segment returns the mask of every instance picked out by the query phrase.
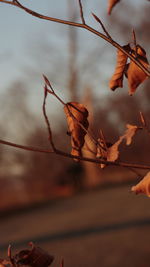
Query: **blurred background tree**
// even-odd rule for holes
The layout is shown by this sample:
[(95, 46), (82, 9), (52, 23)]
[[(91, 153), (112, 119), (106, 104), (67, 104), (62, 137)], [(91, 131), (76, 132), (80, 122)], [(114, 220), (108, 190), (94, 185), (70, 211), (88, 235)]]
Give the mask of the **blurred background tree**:
[[(73, 28), (39, 21), (17, 10), (11, 10), (7, 7), (2, 7), (13, 16), (18, 16), (18, 20), (23, 17), (23, 21), (33, 26), (32, 33), (25, 33), (26, 41), (22, 49), (14, 46), (12, 41), (10, 52), (5, 50), (1, 57), (1, 68), (7, 68), (7, 61), (17, 60), (17, 55), (20, 54), (18, 67), (20, 72), (15, 75), (12, 67), (12, 76), (1, 90), (1, 112), (0, 116), (1, 138), (10, 140), (14, 142), (41, 146), (46, 148), (49, 146), (42, 112), (43, 90), (42, 92), (43, 83), (41, 74), (45, 73), (49, 78), (64, 100), (84, 102), (90, 111), (90, 122), (94, 134), (98, 137), (100, 128), (104, 133), (107, 140), (113, 143), (124, 130), (126, 123), (139, 124), (139, 111), (142, 110), (148, 119), (150, 112), (148, 100), (150, 95), (149, 88), (149, 81), (145, 82), (132, 98), (127, 95), (127, 86), (113, 93), (108, 91), (108, 81), (112, 74), (116, 55), (115, 49), (101, 40), (83, 31)], [(79, 165), (65, 158), (58, 159), (55, 155), (51, 156), (43, 155), (34, 152), (30, 153), (1, 146), (0, 187), (4, 195), (1, 207), (12, 205), (24, 204), (51, 198), (55, 190), (56, 195), (72, 194), (76, 190), (96, 186), (102, 183), (107, 182), (127, 180), (136, 177), (131, 172), (127, 172), (123, 175), (120, 168), (112, 168), (111, 176), (108, 169), (102, 171), (105, 178), (101, 179), (101, 171), (96, 165), (87, 163)], [(120, 2), (119, 12), (114, 12), (105, 22), (105, 3), (100, 7), (99, 1), (94, 0), (92, 4), (92, 10), (103, 19), (106, 27), (117, 40), (123, 45), (131, 41), (132, 27), (136, 30), (137, 40), (144, 48), (148, 50), (149, 36), (149, 15), (150, 7), (146, 2), (136, 7), (131, 3)], [(47, 109), (57, 146), (69, 152), (69, 140), (66, 134), (67, 126), (62, 112), (62, 108), (53, 97), (47, 104)], [(131, 162), (148, 162), (149, 145), (147, 136), (139, 135), (132, 147), (125, 150), (122, 145), (124, 159)], [(52, 15), (79, 20), (79, 10), (74, 1), (64, 1), (61, 11), (54, 4), (55, 8), (51, 10), (52, 3), (46, 2), (43, 10), (38, 0), (33, 5), (42, 12), (46, 11)], [(91, 8), (91, 3), (84, 3), (85, 14), (90, 23), (98, 27), (96, 23), (88, 13)], [(132, 19), (133, 7), (138, 15)], [(23, 52), (25, 56), (21, 57)]]

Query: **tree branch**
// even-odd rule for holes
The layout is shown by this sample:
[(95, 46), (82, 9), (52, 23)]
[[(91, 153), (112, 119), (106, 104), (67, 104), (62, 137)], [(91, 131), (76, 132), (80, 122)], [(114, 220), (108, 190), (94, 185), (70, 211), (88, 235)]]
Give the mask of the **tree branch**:
[(80, 13), (81, 19), (83, 24), (86, 24), (85, 21), (84, 17), (82, 4), (81, 0), (78, 0), (80, 9)]
[(88, 25), (87, 24), (74, 22), (60, 19), (43, 15), (32, 10), (24, 6), (17, 0), (12, 1), (0, 0), (0, 3), (3, 3), (12, 5), (17, 7), (21, 9), (35, 17), (45, 20), (56, 22), (58, 23), (72, 26), (85, 29), (90, 32), (91, 32), (96, 35), (108, 42), (113, 46), (120, 50), (121, 51), (125, 54), (138, 66), (143, 70), (148, 77), (150, 77), (150, 72), (135, 56), (131, 54), (127, 51), (118, 43), (111, 38), (107, 36), (96, 30)]
[(47, 127), (49, 136), (48, 138), (51, 146), (54, 152), (56, 149), (53, 141), (51, 128), (50, 123), (48, 117), (46, 113), (46, 104), (47, 90), (47, 86), (45, 83), (44, 90), (44, 96), (43, 105), (42, 110), (43, 108), (43, 113)]
[(96, 159), (84, 157), (75, 156), (57, 149), (55, 151), (51, 150), (48, 150), (36, 147), (31, 146), (27, 146), (14, 143), (0, 139), (0, 144), (6, 145), (9, 146), (18, 148), (23, 150), (35, 152), (50, 154), (56, 154), (62, 156), (73, 159), (75, 158), (82, 161), (85, 161), (98, 164), (104, 164), (108, 166), (121, 166), (127, 168), (144, 169), (150, 170), (150, 165), (144, 165), (132, 163), (127, 163), (119, 161), (114, 162), (102, 160), (100, 159)]

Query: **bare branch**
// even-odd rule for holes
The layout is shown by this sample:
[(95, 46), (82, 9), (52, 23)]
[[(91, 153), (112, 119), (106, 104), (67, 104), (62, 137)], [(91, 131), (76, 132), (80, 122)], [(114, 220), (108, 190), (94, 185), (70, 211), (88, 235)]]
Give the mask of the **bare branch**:
[(80, 9), (80, 14), (83, 25), (84, 23), (85, 25), (85, 21), (84, 17), (82, 4), (81, 0), (78, 0)]
[(55, 154), (69, 158), (75, 159), (73, 158), (75, 158), (82, 161), (85, 161), (98, 164), (105, 164), (109, 166), (121, 166), (127, 168), (145, 169), (149, 170), (150, 169), (150, 165), (145, 165), (130, 163), (121, 162), (119, 161), (115, 162), (107, 161), (99, 159), (95, 159), (91, 158), (81, 157), (69, 154), (69, 153), (64, 152), (57, 149), (55, 151), (51, 150), (48, 150), (36, 147), (21, 145), (0, 139), (0, 143), (9, 146), (14, 147), (28, 151), (43, 153), (50, 154)]
[(52, 150), (47, 150), (31, 146), (27, 146), (14, 143), (0, 139), (0, 144), (3, 144), (9, 146), (18, 148), (23, 150), (36, 152), (45, 153), (54, 153), (54, 151)]
[(148, 77), (150, 77), (150, 72), (135, 56), (131, 54), (127, 51), (118, 43), (112, 39), (98, 31), (86, 24), (69, 21), (51, 17), (40, 14), (24, 6), (17, 0), (13, 1), (14, 2), (4, 0), (0, 0), (0, 3), (4, 3), (16, 6), (21, 9), (35, 17), (37, 17), (41, 19), (56, 22), (62, 24), (68, 25), (76, 27), (85, 29), (90, 32), (91, 32), (96, 35), (108, 42), (113, 46), (120, 50), (121, 51), (125, 54), (138, 66), (143, 70)]
[(101, 18), (98, 18), (93, 12), (92, 14), (95, 19), (101, 26), (103, 30), (108, 38), (112, 39), (112, 38), (106, 29), (104, 25), (100, 19)]
[[(101, 148), (106, 151), (107, 151), (107, 146), (105, 137), (103, 132), (101, 128), (100, 131), (100, 140), (104, 141), (103, 142), (103, 147), (101, 144)], [(99, 141), (99, 143), (100, 143), (100, 142)]]
[(135, 174), (136, 174), (138, 178), (141, 178), (142, 176), (142, 174), (138, 172), (138, 171), (133, 168), (130, 167), (129, 170)]
[(53, 140), (51, 128), (50, 123), (48, 117), (46, 113), (46, 105), (47, 91), (47, 86), (45, 83), (44, 90), (44, 96), (43, 105), (42, 110), (43, 108), (43, 113), (47, 127), (49, 136), (49, 139), (48, 137), (51, 147), (52, 145), (52, 149), (55, 151), (56, 150)]
[(132, 30), (132, 34), (133, 42), (135, 51), (135, 55), (137, 58), (137, 46), (136, 35), (134, 29)]

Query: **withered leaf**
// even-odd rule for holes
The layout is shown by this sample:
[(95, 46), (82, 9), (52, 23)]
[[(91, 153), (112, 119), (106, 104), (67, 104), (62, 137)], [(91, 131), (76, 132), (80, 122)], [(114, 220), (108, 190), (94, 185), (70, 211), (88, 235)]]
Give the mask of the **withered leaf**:
[(108, 15), (110, 15), (114, 6), (121, 1), (119, 0), (108, 0), (108, 7), (107, 11)]
[[(133, 95), (133, 94), (136, 90), (139, 85), (148, 77), (146, 73), (131, 60), (129, 65), (128, 67), (127, 74), (129, 90), (129, 95)], [(147, 59), (145, 50), (139, 45), (138, 44), (134, 50), (133, 48), (133, 50), (132, 54), (135, 55), (135, 49), (136, 51), (137, 55), (137, 59), (147, 68), (148, 68), (149, 64)]]
[(144, 178), (136, 185), (131, 188), (131, 191), (136, 193), (137, 194), (141, 193), (146, 194), (149, 198), (150, 196), (150, 172), (148, 172)]
[(138, 127), (135, 125), (128, 124), (126, 125), (127, 129), (124, 135), (123, 136), (124, 139), (126, 139), (126, 145), (130, 145), (132, 141), (132, 139), (135, 134), (139, 128), (140, 127)]
[(126, 125), (127, 129), (125, 132), (125, 134), (120, 137), (118, 141), (113, 144), (108, 150), (107, 155), (108, 153), (107, 158), (107, 160), (110, 161), (116, 161), (118, 159), (119, 155), (119, 146), (125, 138), (126, 142), (126, 145), (130, 145), (132, 141), (132, 139), (135, 134), (139, 128), (135, 125), (132, 125), (128, 124)]
[(128, 124), (126, 125), (127, 129), (125, 132), (125, 134), (119, 137), (118, 141), (113, 144), (108, 146), (106, 142), (107, 148), (104, 150), (103, 150), (100, 148), (98, 148), (98, 151), (97, 156), (98, 156), (104, 159), (108, 161), (112, 161), (113, 162), (117, 160), (119, 156), (119, 146), (123, 141), (124, 140), (126, 141), (126, 145), (130, 145), (132, 141), (132, 139), (135, 134), (139, 128), (138, 126)]
[(112, 161), (113, 162), (117, 160), (119, 156), (119, 146), (121, 143), (123, 139), (121, 136), (118, 141), (113, 144), (109, 149), (108, 147), (107, 154), (107, 159), (108, 161)]
[(84, 144), (84, 138), (86, 133), (85, 128), (87, 131), (89, 124), (87, 119), (88, 117), (88, 112), (84, 105), (76, 102), (69, 102), (71, 103), (67, 103), (64, 107), (64, 111), (66, 115), (68, 126), (69, 131), (68, 131), (71, 136), (71, 144), (72, 148), (71, 153), (73, 156), (81, 156), (81, 150)]
[(32, 247), (31, 250), (25, 249), (27, 250), (23, 250), (16, 254), (13, 258), (14, 261), (16, 266), (20, 266), (27, 265), (33, 267), (48, 267), (53, 262), (54, 258), (54, 257), (50, 255), (42, 249), (39, 247), (34, 246), (31, 242)]
[[(109, 85), (110, 89), (114, 91), (116, 88), (121, 87), (122, 89), (123, 85), (123, 76), (126, 68), (126, 64), (127, 62), (128, 56), (118, 49), (117, 52), (117, 61), (115, 71), (109, 83)], [(130, 50), (130, 45), (128, 44), (124, 46), (123, 45), (123, 49), (124, 49), (129, 52)]]

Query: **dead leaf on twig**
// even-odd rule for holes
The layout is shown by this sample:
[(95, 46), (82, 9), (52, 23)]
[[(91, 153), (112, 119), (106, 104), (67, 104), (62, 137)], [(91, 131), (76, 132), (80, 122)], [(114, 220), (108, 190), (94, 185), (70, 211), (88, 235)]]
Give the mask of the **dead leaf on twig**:
[(139, 128), (135, 125), (132, 125), (128, 124), (126, 125), (127, 129), (125, 132), (125, 134), (121, 136), (117, 142), (116, 142), (108, 149), (107, 154), (107, 160), (109, 161), (113, 161), (113, 162), (117, 160), (119, 156), (119, 145), (124, 141), (122, 140), (126, 140), (126, 145), (130, 145), (132, 141), (133, 136), (134, 136)]
[(84, 138), (89, 125), (87, 118), (88, 116), (88, 112), (86, 108), (85, 108), (83, 104), (80, 104), (76, 102), (69, 102), (71, 103), (67, 103), (64, 107), (64, 111), (66, 115), (68, 125), (69, 133), (71, 136), (71, 143), (72, 147), (71, 154), (75, 156), (81, 156), (81, 148), (83, 147), (84, 143)]
[(108, 15), (110, 15), (112, 11), (112, 10), (116, 4), (120, 2), (120, 0), (108, 0), (108, 7), (107, 11)]
[[(133, 94), (136, 90), (139, 85), (148, 77), (146, 73), (131, 60), (129, 65), (128, 67), (127, 74), (129, 89), (129, 95), (133, 95)], [(145, 50), (139, 45), (137, 45), (136, 48), (134, 48), (132, 53), (134, 56), (136, 52), (137, 56), (136, 58), (147, 68), (149, 67), (149, 64), (147, 59)]]
[[(126, 65), (128, 57), (127, 55), (118, 49), (117, 52), (117, 61), (115, 71), (109, 83), (109, 85), (110, 89), (114, 91), (116, 88), (121, 87), (122, 89), (123, 85), (123, 77), (126, 67)], [(131, 49), (129, 44), (122, 46), (123, 49), (129, 52)]]
[(130, 145), (132, 141), (133, 136), (134, 136), (138, 129), (141, 129), (139, 127), (135, 125), (128, 124), (126, 125), (127, 129), (124, 135), (123, 136), (124, 139), (126, 139), (126, 145)]
[[(105, 142), (101, 139), (101, 143), (99, 140), (101, 147), (98, 146), (97, 149), (97, 157), (102, 159), (105, 160), (113, 162), (117, 160), (119, 156), (119, 147), (120, 145), (123, 141), (124, 140), (126, 141), (126, 145), (130, 145), (132, 141), (133, 136), (135, 135), (138, 129), (141, 129), (137, 126), (128, 124), (126, 125), (127, 129), (125, 132), (125, 134), (119, 137), (118, 141), (113, 144), (113, 145), (107, 142), (103, 143)], [(104, 168), (105, 166), (104, 164), (100, 164), (101, 168)]]
[(136, 185), (131, 188), (131, 191), (137, 194), (141, 193), (146, 194), (149, 198), (150, 196), (150, 172), (148, 172), (144, 178)]

